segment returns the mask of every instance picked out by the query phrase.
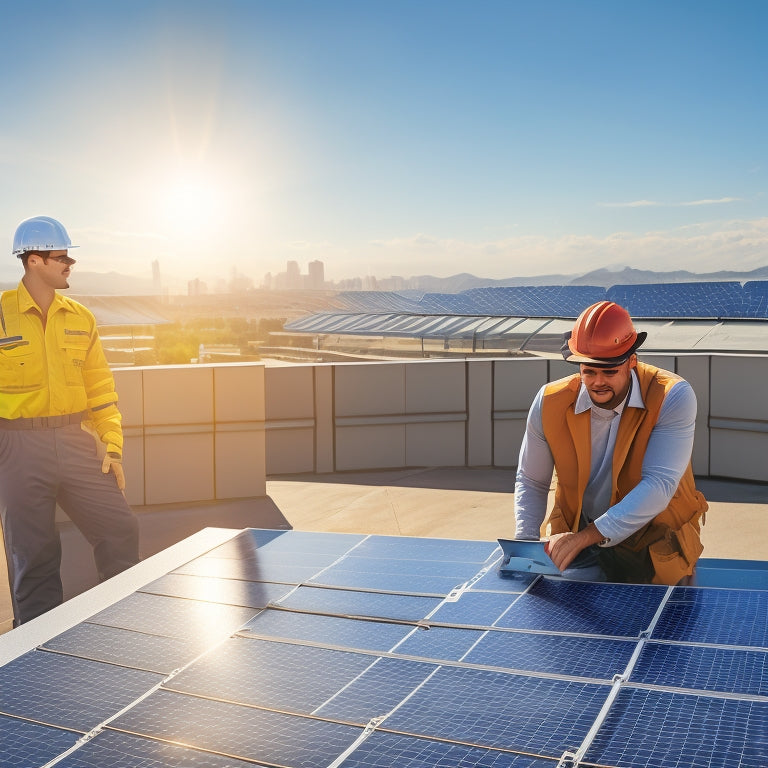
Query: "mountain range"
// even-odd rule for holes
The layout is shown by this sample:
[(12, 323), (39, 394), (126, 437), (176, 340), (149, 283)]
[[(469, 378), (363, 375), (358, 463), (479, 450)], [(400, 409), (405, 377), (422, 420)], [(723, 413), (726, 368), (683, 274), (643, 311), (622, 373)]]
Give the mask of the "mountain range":
[[(527, 277), (512, 277), (500, 279), (483, 278), (467, 273), (462, 273), (447, 277), (427, 275), (414, 276), (406, 280), (407, 290), (398, 292), (405, 293), (409, 290), (434, 293), (455, 293), (473, 288), (510, 286), (587, 285), (608, 288), (615, 285), (661, 283), (768, 280), (768, 266), (746, 271), (721, 270), (716, 272), (698, 273), (682, 270), (663, 272), (624, 267), (604, 268), (585, 273), (565, 274), (550, 274)], [(145, 296), (158, 295), (151, 280), (117, 273), (78, 272), (72, 286), (72, 292), (82, 296)], [(17, 283), (0, 283), (1, 290), (15, 287)]]
[(422, 292), (455, 293), (473, 288), (511, 286), (538, 286), (567, 285), (582, 286), (586, 285), (607, 288), (616, 285), (666, 283), (730, 281), (768, 280), (768, 266), (748, 271), (733, 271), (723, 270), (715, 272), (698, 273), (682, 270), (663, 272), (624, 267), (617, 269), (604, 268), (581, 274), (551, 274), (528, 277), (514, 277), (499, 279), (482, 278), (466, 273), (459, 274), (444, 278), (427, 275), (411, 278), (412, 287)]

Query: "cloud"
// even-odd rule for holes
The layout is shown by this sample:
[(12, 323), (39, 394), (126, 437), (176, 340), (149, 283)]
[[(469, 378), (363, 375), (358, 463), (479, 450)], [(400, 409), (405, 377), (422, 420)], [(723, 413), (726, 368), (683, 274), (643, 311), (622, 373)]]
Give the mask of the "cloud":
[(699, 206), (723, 204), (741, 201), (743, 198), (731, 197), (722, 197), (724, 198), (712, 199), (705, 199), (687, 202), (676, 204), (680, 206)]
[[(497, 278), (551, 274), (580, 274), (619, 263), (638, 269), (665, 271), (681, 269), (698, 272), (726, 270), (745, 271), (768, 265), (768, 216), (762, 219), (709, 222), (671, 229), (640, 233), (619, 231), (605, 236), (570, 234), (557, 237), (537, 236), (512, 237), (491, 241), (472, 241), (419, 234), (362, 244), (357, 255), (365, 260), (373, 274), (383, 277), (393, 274), (411, 275), (429, 273), (444, 276), (467, 271), (482, 277)], [(345, 264), (344, 271), (351, 269), (351, 265)]]
[(656, 201), (642, 200), (636, 200), (638, 201), (624, 202), (615, 202), (611, 203), (607, 202), (598, 202), (598, 207), (626, 208), (653, 207), (663, 206), (664, 204)]
[(600, 207), (621, 208), (667, 207), (680, 207), (703, 206), (725, 204), (741, 201), (744, 198), (734, 197), (724, 197), (715, 199), (704, 199), (671, 203), (667, 203), (658, 201), (640, 200), (628, 202), (600, 202), (596, 205)]

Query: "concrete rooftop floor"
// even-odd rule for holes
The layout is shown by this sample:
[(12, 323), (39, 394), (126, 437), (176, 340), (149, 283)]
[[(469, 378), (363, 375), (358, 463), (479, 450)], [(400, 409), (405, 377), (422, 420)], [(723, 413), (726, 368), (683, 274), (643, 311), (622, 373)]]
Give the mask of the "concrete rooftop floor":
[[(515, 470), (478, 468), (429, 468), (424, 469), (271, 477), (267, 481), (267, 495), (295, 530), (488, 540), (514, 537), (513, 499)], [(702, 536), (705, 548), (703, 557), (768, 561), (768, 485), (721, 480), (697, 479), (697, 485), (710, 503)]]

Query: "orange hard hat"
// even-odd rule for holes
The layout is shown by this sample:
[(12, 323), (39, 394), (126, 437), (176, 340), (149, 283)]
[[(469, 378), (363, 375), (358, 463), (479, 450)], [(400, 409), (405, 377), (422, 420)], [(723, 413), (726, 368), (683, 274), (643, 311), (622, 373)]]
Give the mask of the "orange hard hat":
[(626, 309), (613, 302), (607, 301), (600, 301), (586, 308), (578, 317), (571, 332), (567, 334), (562, 351), (564, 358), (569, 362), (602, 365), (617, 365), (627, 360), (644, 341), (647, 335), (645, 332), (638, 333), (635, 329), (630, 316)]

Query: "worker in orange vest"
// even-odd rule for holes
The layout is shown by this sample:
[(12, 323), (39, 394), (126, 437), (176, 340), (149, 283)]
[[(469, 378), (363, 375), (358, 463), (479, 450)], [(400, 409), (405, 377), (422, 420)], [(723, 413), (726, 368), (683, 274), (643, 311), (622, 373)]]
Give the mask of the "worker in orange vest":
[[(538, 393), (529, 412), (517, 470), (515, 494), (516, 539), (547, 539), (546, 552), (566, 578), (641, 583), (678, 584), (692, 575), (702, 548), (699, 528), (708, 505), (694, 483), (691, 460), (697, 405), (692, 387), (678, 375), (638, 361), (636, 352), (648, 334), (637, 332), (626, 309), (610, 301), (600, 301), (582, 311), (561, 350), (566, 361), (579, 365), (579, 373), (545, 385)], [(547, 515), (547, 503), (554, 470), (556, 477), (554, 505)]]

